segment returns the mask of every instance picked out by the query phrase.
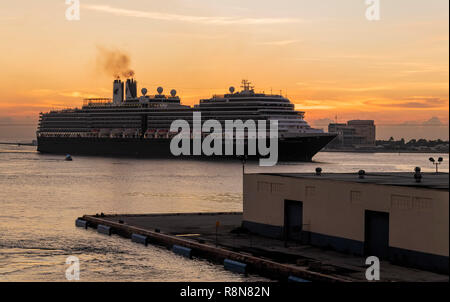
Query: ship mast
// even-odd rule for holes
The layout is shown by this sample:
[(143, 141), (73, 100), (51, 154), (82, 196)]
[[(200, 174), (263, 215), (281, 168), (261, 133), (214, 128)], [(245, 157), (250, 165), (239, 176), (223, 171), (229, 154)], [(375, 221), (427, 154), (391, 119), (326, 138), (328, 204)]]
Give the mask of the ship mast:
[(254, 86), (251, 85), (251, 82), (245, 79), (243, 79), (241, 83), (242, 83), (241, 88), (244, 90), (242, 91), (248, 92), (253, 91), (254, 87)]

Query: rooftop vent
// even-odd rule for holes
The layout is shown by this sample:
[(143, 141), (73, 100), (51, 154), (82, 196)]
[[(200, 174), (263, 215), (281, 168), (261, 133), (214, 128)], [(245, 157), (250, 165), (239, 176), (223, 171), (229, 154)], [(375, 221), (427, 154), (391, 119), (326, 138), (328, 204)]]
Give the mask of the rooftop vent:
[(322, 168), (318, 167), (315, 169), (316, 175), (317, 176), (321, 176), (322, 174)]
[(421, 182), (422, 178), (421, 169), (420, 167), (416, 167), (415, 170), (415, 172), (414, 177), (416, 182), (419, 183)]
[(358, 171), (359, 179), (364, 179), (366, 174), (365, 170), (360, 170)]

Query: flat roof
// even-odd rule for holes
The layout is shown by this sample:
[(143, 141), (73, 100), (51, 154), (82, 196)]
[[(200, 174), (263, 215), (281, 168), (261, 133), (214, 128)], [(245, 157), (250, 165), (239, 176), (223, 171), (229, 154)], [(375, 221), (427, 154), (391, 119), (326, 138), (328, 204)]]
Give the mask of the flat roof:
[(322, 173), (320, 177), (313, 173), (257, 173), (255, 174), (299, 178), (334, 180), (339, 181), (375, 184), (381, 185), (400, 186), (412, 187), (428, 189), (449, 190), (449, 173), (422, 173), (422, 179), (420, 183), (417, 183), (414, 177), (414, 173), (402, 172), (376, 172), (374, 173), (366, 172), (365, 176), (362, 180), (357, 173)]

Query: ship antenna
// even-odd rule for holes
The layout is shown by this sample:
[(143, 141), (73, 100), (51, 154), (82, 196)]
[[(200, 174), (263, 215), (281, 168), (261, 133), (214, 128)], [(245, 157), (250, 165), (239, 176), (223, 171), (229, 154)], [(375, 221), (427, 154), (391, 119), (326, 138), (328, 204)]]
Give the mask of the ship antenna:
[(254, 86), (251, 86), (251, 82), (245, 79), (243, 79), (242, 82), (241, 89), (242, 87), (244, 91), (249, 91), (254, 89)]

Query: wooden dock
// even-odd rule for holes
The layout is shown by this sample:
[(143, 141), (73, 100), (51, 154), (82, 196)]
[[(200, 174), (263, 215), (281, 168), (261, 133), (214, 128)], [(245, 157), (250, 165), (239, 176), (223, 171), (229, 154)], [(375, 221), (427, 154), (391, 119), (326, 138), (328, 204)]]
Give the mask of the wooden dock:
[[(247, 273), (260, 275), (273, 280), (296, 282), (300, 280), (327, 282), (341, 282), (350, 281), (367, 282), (366, 275), (365, 257), (343, 254), (336, 251), (314, 247), (296, 242), (289, 242), (264, 237), (250, 233), (241, 227), (242, 213), (180, 213), (178, 214), (142, 214), (108, 215), (100, 214), (83, 216), (76, 220), (76, 225), (81, 228), (95, 228), (98, 233), (108, 235), (115, 234), (129, 239), (133, 242), (145, 245), (151, 244), (164, 247), (181, 256), (192, 258), (202, 258), (221, 265), (226, 269), (239, 273)], [(384, 282), (421, 282), (425, 281), (448, 282), (449, 276), (398, 266), (382, 260), (382, 273)]]
[[(138, 238), (133, 240), (135, 242), (141, 241), (141, 243), (158, 245), (173, 250), (174, 246), (184, 248), (190, 250), (190, 256), (205, 259), (223, 265), (225, 261), (242, 264), (240, 268), (245, 267), (246, 273), (256, 274), (276, 280), (285, 281), (292, 280), (296, 278), (303, 280), (327, 282), (338, 282), (353, 281), (348, 278), (334, 276), (308, 270), (304, 268), (291, 264), (282, 263), (237, 250), (237, 251), (225, 247), (211, 242), (206, 242), (201, 239), (201, 234), (185, 234), (177, 235), (162, 233), (159, 229), (155, 228), (144, 227), (142, 222), (148, 217), (152, 217), (156, 219), (164, 219), (177, 217), (177, 214), (163, 214), (161, 215), (88, 215), (78, 218), (77, 225), (81, 227), (100, 229), (99, 233), (108, 234), (116, 234), (125, 238)], [(222, 213), (198, 214), (179, 214), (178, 218), (190, 220), (195, 226), (195, 221), (191, 219), (193, 215), (201, 216), (212, 221), (219, 219), (223, 221), (229, 219), (233, 219), (233, 215), (238, 215), (241, 213)], [(226, 224), (218, 227), (228, 231)], [(184, 233), (183, 227), (179, 227), (182, 233)], [(133, 224), (133, 219), (138, 222)]]

